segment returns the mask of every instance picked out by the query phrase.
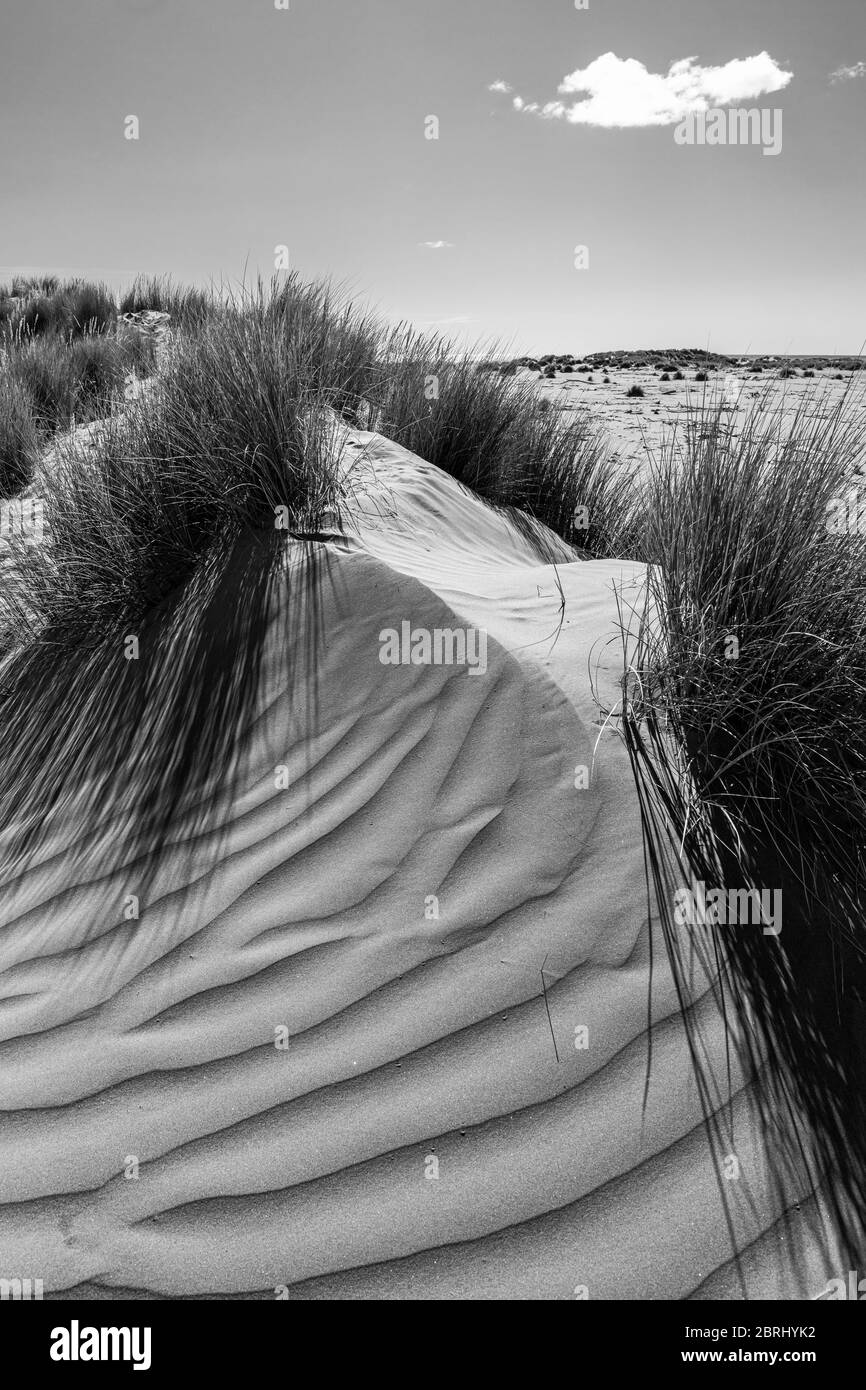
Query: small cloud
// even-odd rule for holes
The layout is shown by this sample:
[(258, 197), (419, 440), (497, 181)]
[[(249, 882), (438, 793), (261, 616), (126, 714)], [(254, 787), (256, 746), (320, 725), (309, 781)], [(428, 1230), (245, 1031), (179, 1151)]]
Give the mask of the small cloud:
[(514, 90), (511, 85), (503, 80), (499, 79), (488, 85), (488, 91), (509, 94)]
[(845, 66), (841, 67), (830, 74), (830, 81), (836, 84), (866, 76), (866, 61), (859, 61), (851, 66)]
[(622, 59), (610, 51), (588, 65), (565, 76), (557, 89), (561, 97), (574, 97), (574, 101), (527, 102), (517, 94), (511, 104), (519, 113), (539, 115), (542, 119), (565, 119), (568, 123), (610, 128), (672, 125), (690, 114), (751, 99), (785, 88), (794, 77), (765, 52), (715, 67), (700, 65), (695, 56), (674, 61), (666, 74), (650, 73), (644, 64), (635, 59)]
[(448, 248), (453, 248), (456, 244), (444, 240), (418, 242), (418, 246), (433, 250), (438, 250)]

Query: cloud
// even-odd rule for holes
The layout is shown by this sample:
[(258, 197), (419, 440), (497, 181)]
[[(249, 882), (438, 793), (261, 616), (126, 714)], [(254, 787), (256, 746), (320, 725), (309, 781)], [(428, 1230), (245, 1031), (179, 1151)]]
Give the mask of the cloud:
[(677, 123), (689, 114), (752, 99), (785, 88), (795, 75), (782, 69), (767, 52), (715, 66), (701, 66), (695, 56), (674, 61), (665, 75), (652, 73), (638, 59), (622, 59), (610, 51), (588, 65), (565, 76), (557, 89), (561, 98), (576, 98), (570, 101), (559, 99), (542, 104), (515, 96), (511, 103), (516, 111), (549, 119), (564, 119), (570, 123), (610, 128), (661, 126)]
[(433, 250), (438, 250), (448, 248), (453, 248), (455, 244), (445, 240), (418, 242), (418, 246)]
[(501, 79), (499, 79), (488, 85), (488, 91), (509, 94), (513, 91), (512, 86), (508, 83)]
[(843, 66), (829, 75), (833, 83), (839, 83), (855, 79), (866, 76), (866, 61), (859, 61), (855, 64), (847, 67)]

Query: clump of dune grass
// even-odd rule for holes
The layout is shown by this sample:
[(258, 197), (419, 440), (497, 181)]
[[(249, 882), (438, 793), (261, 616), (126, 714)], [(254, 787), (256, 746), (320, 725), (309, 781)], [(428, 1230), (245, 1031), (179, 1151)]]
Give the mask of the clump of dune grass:
[(639, 385), (632, 385), (626, 392), (626, 398), (632, 399), (643, 398), (645, 394), (644, 389)]
[(123, 390), (130, 356), (115, 338), (93, 333), (71, 341), (69, 348), (74, 386), (74, 415), (81, 420), (97, 419), (110, 411), (114, 397)]
[[(650, 561), (648, 614), (625, 686), (623, 730), (638, 785), (652, 881), (681, 998), (688, 1002), (689, 952), (700, 949), (718, 966), (737, 1003), (737, 1016), (755, 1021), (754, 1047), (745, 1042), (759, 1087), (772, 1153), (806, 1156), (816, 1180), (826, 1180), (840, 1229), (853, 1253), (866, 1216), (866, 1054), (862, 1046), (866, 988), (866, 534), (827, 526), (850, 490), (865, 451), (856, 402), (849, 394), (839, 404), (804, 402), (793, 421), (767, 405), (736, 430), (717, 401), (699, 405), (683, 450), (673, 440), (654, 458), (644, 536)], [(746, 924), (690, 932), (687, 943), (673, 921), (673, 888), (693, 878), (714, 888), (781, 891), (784, 924), (778, 937)]]
[(59, 336), (26, 338), (7, 354), (3, 374), (26, 394), (38, 433), (44, 438), (68, 429), (73, 420), (82, 423), (96, 419), (110, 411), (113, 400), (122, 390), (129, 365), (129, 353), (113, 336), (94, 333), (66, 340)]
[[(4, 659), (0, 728), (12, 751), (0, 778), (0, 822), (18, 827), (5, 856), (9, 873), (26, 861), (70, 789), (94, 788), (96, 816), (110, 809), (125, 832), (103, 850), (102, 871), (110, 871), (116, 854), (132, 853), (152, 865), (181, 802), (193, 813), (203, 785), (233, 776), (237, 731), (253, 707), (275, 588), (296, 549), (310, 556), (309, 578), (285, 634), (284, 658), (289, 664), (297, 644), (316, 641), (316, 577), (321, 557), (310, 539), (337, 498), (337, 463), (332, 445), (333, 415), (306, 384), (306, 367), (285, 317), (259, 301), (228, 305), (195, 334), (181, 335), (153, 390), (108, 417), (87, 442), (71, 435), (58, 440), (41, 488), (51, 536), (43, 546), (15, 545), (13, 575), (0, 593), (0, 659)], [(53, 776), (39, 778), (51, 747)]]
[(375, 412), (375, 403), (391, 370), (398, 361), (402, 332), (386, 325), (368, 308), (352, 301), (342, 289), (320, 281), (305, 285), (295, 274), (272, 282), (270, 294), (263, 300), (260, 286), (249, 302), (279, 334), (285, 336), (300, 375), (306, 387), (317, 394), (350, 425), (369, 425)]
[[(57, 284), (50, 288), (40, 288), (34, 293), (28, 293), (9, 323), (18, 335), (33, 337), (47, 335), (59, 335), (67, 338), (109, 331), (116, 318), (116, 305), (110, 292), (105, 286), (80, 280), (73, 280)], [(49, 285), (47, 278), (42, 285)]]
[(25, 390), (32, 404), (33, 417), (39, 430), (44, 436), (69, 427), (74, 411), (76, 394), (74, 368), (68, 345), (58, 337), (24, 339), (8, 357), (6, 370), (11, 379)]
[(40, 447), (39, 435), (33, 415), (31, 398), (23, 386), (5, 372), (0, 372), (0, 498), (11, 498), (32, 479)]
[[(192, 336), (181, 336), (155, 392), (106, 421), (96, 449), (88, 442), (85, 456), (73, 439), (60, 447), (58, 463), (46, 485), (53, 522), (51, 550), (30, 552), (26, 561), (32, 585), (41, 595), (42, 620), (47, 628), (62, 628), (76, 641), (84, 629), (107, 630), (116, 620), (138, 621), (187, 580), (211, 543), (240, 528), (273, 530), (275, 506), (285, 506), (308, 530), (334, 490), (334, 472), (311, 424), (312, 398), (291, 337), (277, 316), (235, 304)], [(94, 369), (94, 393), (103, 389), (106, 370), (119, 381), (119, 360), (112, 355), (107, 366), (95, 339), (73, 345), (82, 355), (78, 370)]]
[(28, 298), (24, 304), (17, 306), (9, 317), (7, 326), (12, 334), (32, 336), (65, 332), (68, 325), (68, 318), (65, 305), (60, 297), (44, 294), (38, 294)]
[(114, 324), (117, 314), (117, 307), (113, 295), (104, 285), (75, 280), (69, 284), (65, 292), (72, 336), (107, 332)]
[(17, 304), (11, 297), (8, 287), (0, 285), (0, 343), (11, 337), (13, 320), (17, 310)]
[(27, 297), (34, 294), (50, 294), (59, 289), (61, 283), (59, 277), (51, 273), (26, 276), (18, 275), (13, 277), (11, 288), (11, 294), (16, 297)]
[(538, 396), (532, 380), (501, 377), (478, 370), (477, 358), (470, 349), (457, 349), (448, 339), (405, 331), (390, 337), (380, 355), (384, 368), (368, 387), (373, 428), (450, 474), (492, 505), (507, 509), (520, 526), (540, 521), (564, 541), (595, 555), (632, 543), (633, 486), (627, 471), (612, 465), (606, 443), (586, 412), (555, 411), (550, 401)]

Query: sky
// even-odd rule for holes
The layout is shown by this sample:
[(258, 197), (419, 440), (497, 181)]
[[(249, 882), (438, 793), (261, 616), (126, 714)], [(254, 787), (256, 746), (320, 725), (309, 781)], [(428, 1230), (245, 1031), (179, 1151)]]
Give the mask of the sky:
[[(137, 273), (169, 273), (181, 282), (238, 281), (275, 270), (275, 247), (288, 247), (288, 264), (306, 278), (330, 276), (388, 317), (520, 353), (684, 346), (725, 352), (858, 353), (866, 341), (866, 0), (577, 0), (473, 0), (277, 0), (149, 0), (4, 0), (0, 13), (0, 281), (17, 271), (50, 270), (126, 283)], [(703, 123), (732, 108), (782, 111), (781, 149), (770, 155), (760, 143), (698, 144)]]

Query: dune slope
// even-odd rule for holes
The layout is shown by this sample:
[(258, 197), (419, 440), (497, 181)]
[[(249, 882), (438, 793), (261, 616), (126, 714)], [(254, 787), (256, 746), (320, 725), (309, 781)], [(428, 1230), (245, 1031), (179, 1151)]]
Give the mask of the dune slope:
[[(135, 858), (100, 873), (100, 851), (123, 833), (110, 816), (85, 820), (86, 788), (68, 798), (24, 869), (0, 889), (0, 1276), (43, 1278), (47, 1296), (382, 1298), (662, 1298), (815, 1295), (829, 1268), (804, 1222), (822, 1220), (813, 1202), (783, 1221), (800, 1194), (774, 1184), (749, 1085), (727, 1050), (721, 1010), (696, 964), (693, 1014), (723, 1109), (716, 1138), (706, 1130), (679, 1006), (658, 930), (649, 918), (635, 786), (612, 719), (623, 662), (616, 592), (625, 611), (642, 603), (642, 567), (611, 561), (542, 563), (524, 535), (441, 472), (372, 434), (346, 436), (346, 533), (321, 542), (317, 644), (286, 653), (286, 606), (313, 583), (302, 554), (290, 562), (292, 584), (272, 612), (257, 708), (236, 735), (243, 770), (190, 815), (180, 808), (146, 877)], [(383, 632), (483, 632), (486, 665), (383, 663)], [(147, 888), (133, 919), (123, 909), (141, 880)], [(724, 1176), (732, 1153), (740, 1176)]]

